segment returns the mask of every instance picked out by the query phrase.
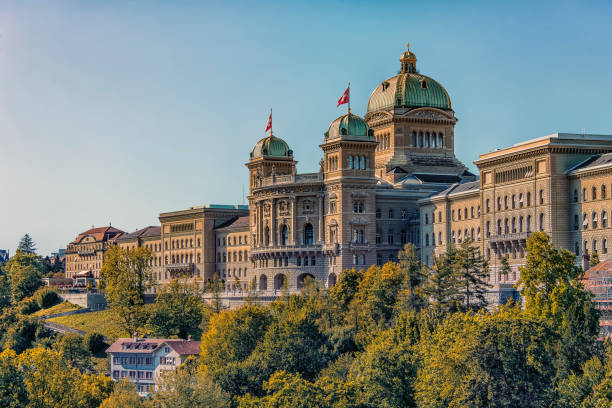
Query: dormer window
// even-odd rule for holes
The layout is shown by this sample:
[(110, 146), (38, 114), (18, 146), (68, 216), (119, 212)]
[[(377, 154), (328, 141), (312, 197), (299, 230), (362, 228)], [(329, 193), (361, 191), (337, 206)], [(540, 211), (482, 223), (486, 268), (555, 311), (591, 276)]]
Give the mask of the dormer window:
[(423, 78), (420, 82), (421, 88), (423, 89), (427, 89), (427, 81), (424, 79)]
[(389, 83), (387, 82), (383, 82), (382, 85), (382, 90), (385, 91), (389, 88)]

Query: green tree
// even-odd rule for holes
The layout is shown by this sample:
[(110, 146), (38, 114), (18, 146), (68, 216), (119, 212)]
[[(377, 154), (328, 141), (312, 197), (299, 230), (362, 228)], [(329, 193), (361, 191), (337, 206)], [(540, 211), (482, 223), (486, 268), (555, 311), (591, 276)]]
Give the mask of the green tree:
[(305, 380), (298, 374), (292, 374), (281, 371), (273, 374), (263, 387), (268, 394), (259, 398), (248, 395), (239, 399), (239, 408), (278, 408), (282, 407), (303, 408), (331, 408), (332, 406), (327, 403), (325, 393), (323, 389), (317, 385)]
[(3, 269), (10, 283), (12, 302), (17, 303), (23, 299), (31, 296), (43, 285), (42, 278), (42, 274), (43, 268), (38, 257), (34, 254), (19, 251), (4, 265)]
[(33, 240), (27, 232), (20, 240), (18, 244), (17, 251), (20, 251), (26, 254), (28, 254), (35, 255), (37, 249), (35, 244)]
[(144, 306), (144, 293), (153, 286), (153, 279), (149, 266), (152, 256), (150, 250), (145, 247), (139, 247), (134, 250), (128, 251), (117, 246), (111, 246), (105, 256), (105, 260), (100, 273), (105, 285), (105, 293), (110, 309), (116, 314), (123, 329), (129, 333), (133, 333), (146, 324), (146, 312)]
[(106, 353), (103, 353), (107, 346), (105, 342), (104, 337), (102, 334), (95, 332), (90, 332), (84, 337), (83, 341), (85, 345), (92, 355), (97, 355), (101, 353), (106, 357)]
[(77, 334), (71, 333), (67, 333), (62, 335), (58, 342), (55, 345), (55, 349), (60, 352), (62, 360), (69, 366), (76, 368), (83, 372), (91, 368), (92, 363), (91, 359), (92, 355), (84, 341), (83, 337)]
[(501, 257), (500, 264), (500, 269), (499, 267), (500, 272), (503, 276), (508, 277), (509, 273), (511, 272), (511, 268), (509, 263), (509, 259), (508, 255)]
[(420, 366), (415, 384), (417, 405), (430, 408), (495, 407), (548, 407), (554, 398), (553, 382), (555, 373), (553, 344), (557, 340), (554, 331), (549, 328), (544, 319), (525, 312), (517, 307), (502, 307), (494, 314), (469, 312), (454, 314), (437, 327), (431, 335), (424, 336), (418, 347)]
[(600, 263), (600, 259), (598, 254), (599, 253), (595, 252), (591, 255), (590, 261), (590, 265), (591, 267), (595, 266)]
[(170, 370), (164, 371), (157, 381), (158, 390), (153, 397), (153, 403), (155, 407), (164, 408), (188, 408), (213, 407), (217, 408), (230, 407), (231, 403), (230, 395), (224, 392), (212, 379), (197, 372), (195, 361), (187, 360), (180, 368), (175, 371)]
[(114, 387), (113, 393), (105, 399), (100, 406), (100, 408), (153, 408), (153, 404), (148, 401), (143, 400), (137, 393), (135, 384), (126, 380), (120, 380)]
[(202, 299), (202, 292), (199, 281), (189, 282), (176, 279), (162, 287), (158, 294), (154, 305), (150, 313), (149, 324), (154, 335), (160, 337), (167, 338), (175, 336), (185, 339), (190, 335), (195, 336), (199, 338), (200, 333), (199, 326), (202, 321), (203, 315), (203, 309), (206, 307)]
[(488, 274), (488, 266), (477, 247), (472, 245), (472, 240), (464, 240), (455, 253), (451, 263), (455, 277), (458, 292), (462, 300), (462, 307), (464, 310), (485, 308), (487, 306), (486, 295), (487, 291), (490, 286), (486, 281)]
[(434, 263), (428, 274), (427, 281), (423, 287), (423, 291), (429, 302), (436, 309), (453, 312), (459, 309), (460, 297), (452, 264), (455, 256), (456, 249), (453, 243), (449, 244), (445, 253), (434, 258)]
[(419, 310), (426, 305), (426, 300), (423, 294), (423, 286), (427, 278), (420, 261), (420, 257), (418, 256), (416, 247), (413, 244), (409, 243), (404, 245), (404, 249), (399, 252), (398, 257), (401, 270), (404, 276), (404, 290), (403, 297), (408, 308), (415, 310)]
[(227, 308), (223, 304), (221, 297), (221, 293), (225, 287), (225, 282), (219, 279), (218, 275), (214, 275), (211, 281), (210, 279), (205, 286), (205, 293), (211, 294), (211, 308), (217, 313)]
[(23, 373), (19, 368), (17, 354), (11, 350), (5, 350), (0, 355), (0, 406), (8, 408), (26, 408), (28, 401), (28, 394), (25, 386)]
[(592, 299), (593, 295), (585, 290), (580, 280), (583, 271), (575, 264), (575, 255), (564, 249), (558, 250), (551, 244), (549, 235), (537, 231), (527, 241), (527, 257), (525, 266), (521, 270), (521, 277), (516, 285), (525, 299), (526, 310), (531, 313), (546, 318), (558, 332), (560, 337), (557, 347), (557, 379), (565, 378), (572, 373), (580, 373), (584, 363), (597, 353), (597, 338), (599, 331), (599, 314)]

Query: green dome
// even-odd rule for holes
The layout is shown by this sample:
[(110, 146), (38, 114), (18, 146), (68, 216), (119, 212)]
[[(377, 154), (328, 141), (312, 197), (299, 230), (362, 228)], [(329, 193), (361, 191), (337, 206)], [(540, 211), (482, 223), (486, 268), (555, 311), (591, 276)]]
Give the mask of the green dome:
[(285, 141), (277, 137), (271, 135), (264, 138), (257, 142), (250, 154), (251, 159), (264, 157), (290, 158), (293, 156), (293, 152)]
[(339, 138), (350, 140), (373, 141), (374, 139), (373, 131), (370, 129), (365, 120), (358, 116), (349, 113), (334, 120), (325, 134), (325, 140), (331, 140)]
[(429, 107), (448, 110), (452, 109), (450, 97), (445, 89), (438, 82), (431, 78), (417, 73), (402, 73), (385, 81), (378, 85), (371, 95), (368, 104), (367, 113), (370, 113), (381, 110), (386, 110), (395, 107), (405, 107), (409, 108), (420, 107)]

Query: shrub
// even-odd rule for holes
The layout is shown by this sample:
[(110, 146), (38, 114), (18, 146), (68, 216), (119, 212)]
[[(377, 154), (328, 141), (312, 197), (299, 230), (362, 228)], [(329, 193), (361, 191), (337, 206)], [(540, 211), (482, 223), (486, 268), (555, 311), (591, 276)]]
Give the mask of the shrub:
[(85, 345), (93, 355), (96, 355), (104, 350), (107, 346), (104, 340), (104, 336), (102, 334), (95, 332), (91, 332), (85, 336), (84, 341)]
[(48, 288), (40, 288), (34, 295), (35, 299), (39, 302), (40, 308), (45, 309), (53, 306), (61, 302), (61, 299), (56, 291), (52, 289)]
[(38, 302), (33, 298), (26, 298), (19, 303), (18, 308), (19, 312), (24, 315), (29, 315), (41, 309)]

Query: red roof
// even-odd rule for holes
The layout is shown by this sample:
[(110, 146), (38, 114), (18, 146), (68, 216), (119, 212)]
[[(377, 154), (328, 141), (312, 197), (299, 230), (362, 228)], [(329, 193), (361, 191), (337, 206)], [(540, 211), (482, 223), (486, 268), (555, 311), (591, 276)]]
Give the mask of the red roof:
[(88, 230), (78, 235), (78, 236), (73, 243), (79, 243), (84, 237), (89, 236), (93, 236), (96, 242), (107, 240), (113, 238), (115, 238), (124, 232), (112, 226), (108, 226), (104, 227), (93, 228)]
[(607, 259), (602, 261), (596, 265), (587, 270), (585, 273), (583, 280), (589, 280), (596, 279), (604, 277), (612, 277), (612, 259)]
[(198, 355), (200, 352), (200, 341), (172, 339), (139, 338), (136, 340), (133, 338), (118, 338), (105, 352), (109, 353), (127, 352), (132, 353), (151, 353), (155, 351), (165, 344), (170, 347), (180, 355)]

